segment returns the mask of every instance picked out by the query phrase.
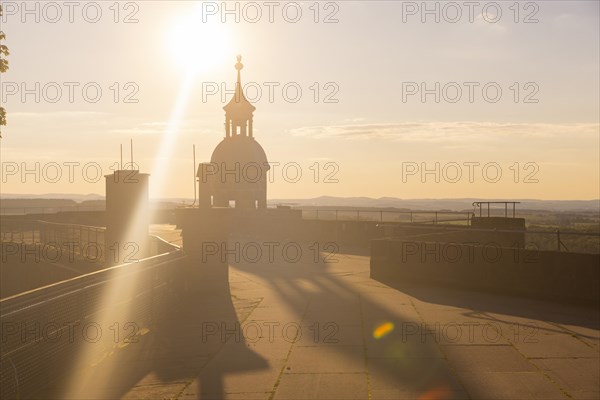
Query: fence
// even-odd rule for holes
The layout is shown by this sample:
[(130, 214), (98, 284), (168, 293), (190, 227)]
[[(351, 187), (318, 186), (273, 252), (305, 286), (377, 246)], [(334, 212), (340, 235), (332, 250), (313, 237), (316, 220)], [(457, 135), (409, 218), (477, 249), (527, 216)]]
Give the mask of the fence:
[(138, 327), (149, 327), (155, 322), (174, 287), (175, 279), (184, 254), (179, 248), (167, 253), (141, 260), (137, 263), (121, 265), (85, 275), (0, 300), (0, 321), (2, 329), (2, 343), (0, 357), (0, 398), (29, 398), (50, 384), (55, 383), (70, 372), (60, 369), (72, 365), (79, 355), (90, 346), (100, 355), (114, 348), (115, 343), (90, 343), (71, 331), (83, 324), (110, 324), (108, 320), (102, 320), (102, 316), (133, 316)]
[(527, 243), (531, 249), (546, 250), (550, 250), (562, 252), (585, 253), (600, 254), (600, 233), (567, 231), (558, 229), (551, 231), (526, 231), (525, 235)]
[(468, 225), (473, 214), (470, 212), (446, 211), (420, 211), (372, 210), (324, 209), (302, 209), (302, 218), (307, 219), (345, 221), (374, 221), (382, 223), (400, 222), (441, 224), (451, 222), (459, 222)]
[(4, 220), (0, 229), (0, 241), (22, 244), (32, 244), (51, 245), (62, 249), (66, 246), (73, 249), (73, 251), (80, 254), (85, 251), (84, 257), (89, 260), (92, 259), (102, 263), (105, 253), (105, 235), (106, 229), (103, 227), (73, 224), (57, 223), (38, 220), (20, 220)]
[[(524, 248), (531, 250), (568, 252), (575, 253), (581, 253), (600, 254), (600, 233), (596, 232), (582, 232), (559, 230), (524, 230)], [(500, 234), (504, 233), (513, 234), (520, 232), (518, 230), (504, 229), (476, 228), (468, 226), (461, 226), (455, 225), (449, 226), (439, 225), (435, 226), (420, 224), (418, 226), (420, 231), (431, 229), (431, 233), (420, 233), (414, 236), (426, 241), (430, 239), (434, 241), (441, 235), (450, 234), (458, 234), (468, 232), (485, 234), (486, 233)], [(384, 236), (391, 236), (385, 232), (393, 232), (393, 228), (399, 228), (403, 226), (410, 227), (410, 224), (401, 224), (385, 223), (377, 226), (383, 229)], [(520, 247), (516, 242), (510, 247)]]

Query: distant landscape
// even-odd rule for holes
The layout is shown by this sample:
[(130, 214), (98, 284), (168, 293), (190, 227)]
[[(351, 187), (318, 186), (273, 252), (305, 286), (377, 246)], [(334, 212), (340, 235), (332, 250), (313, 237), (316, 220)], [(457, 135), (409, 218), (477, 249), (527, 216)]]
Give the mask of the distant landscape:
[[(354, 208), (366, 208), (416, 210), (430, 210), (469, 211), (473, 209), (472, 203), (476, 201), (518, 201), (517, 210), (537, 210), (574, 212), (578, 211), (593, 212), (600, 212), (600, 199), (588, 200), (550, 200), (528, 199), (491, 199), (469, 198), (443, 199), (404, 199), (392, 197), (373, 198), (365, 197), (345, 197), (321, 196), (316, 198), (300, 199), (271, 199), (267, 201), (270, 206), (283, 205), (305, 208), (323, 207)], [(99, 206), (104, 204), (104, 196), (97, 194), (87, 194), (83, 195), (75, 194), (53, 193), (51, 194), (1, 194), (0, 199), (2, 208), (44, 207), (93, 206)], [(191, 198), (168, 198), (166, 199), (154, 199), (154, 203), (165, 206), (190, 205), (195, 200)]]

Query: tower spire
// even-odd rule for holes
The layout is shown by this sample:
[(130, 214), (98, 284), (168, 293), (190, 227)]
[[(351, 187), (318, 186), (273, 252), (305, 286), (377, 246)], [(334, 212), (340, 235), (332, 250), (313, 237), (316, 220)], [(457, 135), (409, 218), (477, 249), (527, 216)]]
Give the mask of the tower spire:
[(237, 71), (237, 76), (236, 91), (239, 89), (241, 93), (241, 69), (243, 69), (243, 65), (241, 62), (242, 57), (241, 55), (237, 55), (237, 62), (235, 66), (235, 67)]
[(237, 79), (235, 93), (233, 97), (226, 106), (223, 107), (226, 113), (226, 137), (246, 136), (253, 137), (253, 123), (252, 119), (255, 108), (245, 97), (243, 91), (241, 81), (241, 71), (243, 68), (243, 64), (241, 63), (242, 57), (241, 55), (237, 55), (237, 62), (234, 67), (237, 71)]

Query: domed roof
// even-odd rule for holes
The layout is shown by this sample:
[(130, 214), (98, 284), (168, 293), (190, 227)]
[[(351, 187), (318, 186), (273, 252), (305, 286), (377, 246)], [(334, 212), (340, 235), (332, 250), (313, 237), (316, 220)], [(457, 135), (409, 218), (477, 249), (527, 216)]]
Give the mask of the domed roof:
[(258, 163), (259, 165), (267, 170), (269, 169), (267, 157), (265, 152), (260, 144), (252, 137), (237, 135), (236, 136), (225, 138), (217, 145), (213, 152), (211, 159), (211, 163), (238, 163), (243, 166), (245, 164), (253, 162)]
[(236, 90), (234, 95), (228, 103), (223, 108), (227, 113), (240, 118), (249, 118), (256, 109), (246, 98), (241, 88), (241, 84), (238, 82), (236, 85)]

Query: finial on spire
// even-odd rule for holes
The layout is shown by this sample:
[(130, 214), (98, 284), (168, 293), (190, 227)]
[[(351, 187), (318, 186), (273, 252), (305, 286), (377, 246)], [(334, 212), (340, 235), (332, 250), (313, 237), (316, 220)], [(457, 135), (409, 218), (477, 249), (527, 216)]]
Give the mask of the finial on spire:
[(243, 69), (243, 64), (241, 62), (242, 57), (241, 55), (237, 55), (237, 62), (235, 66), (236, 70), (241, 71), (239, 70)]

